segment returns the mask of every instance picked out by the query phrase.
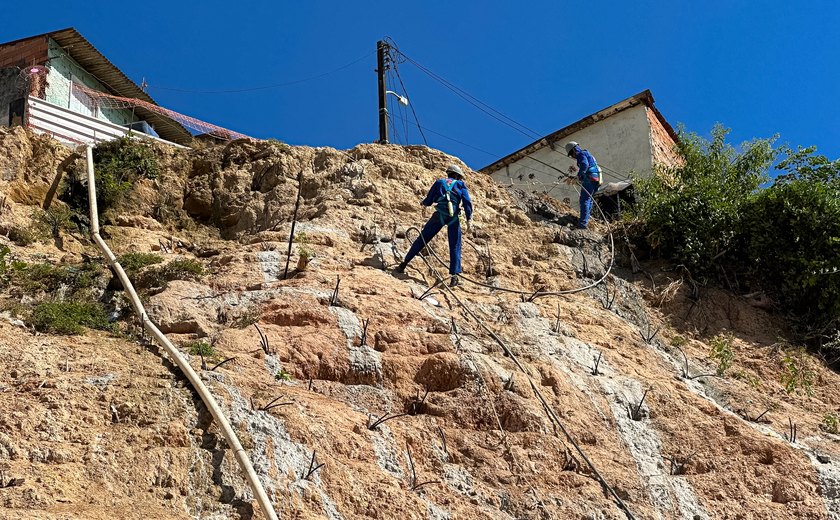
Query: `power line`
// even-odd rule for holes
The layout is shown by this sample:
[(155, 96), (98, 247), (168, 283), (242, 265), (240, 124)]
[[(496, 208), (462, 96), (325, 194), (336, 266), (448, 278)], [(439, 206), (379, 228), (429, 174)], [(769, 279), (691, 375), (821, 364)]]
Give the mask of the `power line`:
[(417, 115), (415, 110), (413, 101), (409, 95), (401, 77), (398, 70), (396, 62), (392, 60), (393, 65), (393, 69), (401, 86), (402, 90), (405, 94), (406, 97), (410, 100), (409, 104), (418, 129), (423, 139), (425, 145), (428, 146), (428, 142), (421, 126)]
[[(405, 54), (396, 45), (390, 38), (389, 43), (399, 55), (433, 79), (437, 81), (473, 106), (494, 119), (530, 138), (539, 139), (543, 137), (532, 129), (501, 112), (462, 89)], [(599, 163), (603, 175), (617, 181), (621, 181), (630, 177), (627, 173), (618, 171)], [(528, 155), (527, 157), (564, 174), (561, 170)], [(562, 153), (552, 148), (551, 151), (563, 155)], [(613, 175), (606, 173), (611, 171)]]
[(484, 113), (503, 124), (530, 138), (538, 138), (539, 134), (535, 131), (493, 108), (447, 80), (411, 58), (403, 53), (399, 49), (395, 49), (405, 60), (411, 63), (423, 72), (440, 83), (467, 102)]
[(254, 87), (234, 89), (218, 90), (196, 90), (149, 85), (150, 88), (161, 90), (197, 94), (220, 94), (250, 92), (284, 87), (307, 82), (322, 78), (348, 68), (360, 62), (376, 52), (369, 52), (359, 58), (337, 68), (314, 76), (286, 82), (267, 85)]

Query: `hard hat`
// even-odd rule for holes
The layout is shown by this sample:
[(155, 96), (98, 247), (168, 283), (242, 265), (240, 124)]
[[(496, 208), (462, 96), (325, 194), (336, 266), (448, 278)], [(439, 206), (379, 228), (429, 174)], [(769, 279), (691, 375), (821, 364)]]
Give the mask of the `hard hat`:
[(451, 174), (449, 173), (455, 174), (463, 179), (464, 175), (464, 174), (461, 168), (457, 165), (452, 164), (452, 165), (447, 166), (446, 171), (447, 174)]
[(571, 155), (571, 153), (574, 149), (575, 147), (579, 146), (578, 143), (574, 141), (569, 142), (565, 144), (565, 149), (567, 153), (567, 155)]

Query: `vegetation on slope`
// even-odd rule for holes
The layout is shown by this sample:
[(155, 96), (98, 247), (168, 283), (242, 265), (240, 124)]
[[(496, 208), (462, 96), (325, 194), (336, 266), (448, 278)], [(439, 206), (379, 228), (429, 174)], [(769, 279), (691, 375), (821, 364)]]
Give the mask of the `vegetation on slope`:
[[(640, 198), (635, 217), (641, 225), (633, 226), (635, 238), (664, 257), (687, 267), (695, 277), (716, 279), (734, 289), (759, 288), (771, 296), (805, 338), (824, 348), (840, 349), (840, 274), (834, 270), (840, 269), (840, 160), (831, 161), (815, 152), (815, 148), (773, 147), (774, 139), (755, 139), (736, 148), (726, 141), (727, 129), (717, 125), (712, 131), (710, 139), (682, 131), (677, 150), (684, 161), (679, 165), (662, 169), (650, 178), (635, 180)], [(772, 165), (781, 158), (774, 168), (781, 172), (767, 187)]]

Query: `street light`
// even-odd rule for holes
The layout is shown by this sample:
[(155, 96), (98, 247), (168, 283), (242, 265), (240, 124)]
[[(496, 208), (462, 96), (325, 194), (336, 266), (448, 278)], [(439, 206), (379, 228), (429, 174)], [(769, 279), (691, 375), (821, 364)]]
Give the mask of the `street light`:
[(408, 98), (404, 96), (400, 95), (394, 91), (386, 90), (386, 94), (391, 94), (397, 97), (399, 103), (403, 105), (404, 106), (408, 106), (409, 102)]

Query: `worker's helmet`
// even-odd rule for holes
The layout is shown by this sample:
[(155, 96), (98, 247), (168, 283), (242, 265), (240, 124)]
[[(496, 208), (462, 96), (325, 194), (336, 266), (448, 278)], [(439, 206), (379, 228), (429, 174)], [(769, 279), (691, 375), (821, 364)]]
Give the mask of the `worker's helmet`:
[(446, 171), (447, 175), (457, 178), (464, 179), (464, 173), (461, 168), (457, 165), (452, 164), (452, 165), (447, 166)]
[(567, 153), (568, 156), (571, 156), (571, 154), (575, 147), (579, 146), (577, 142), (573, 141), (569, 142), (565, 144), (565, 149)]

